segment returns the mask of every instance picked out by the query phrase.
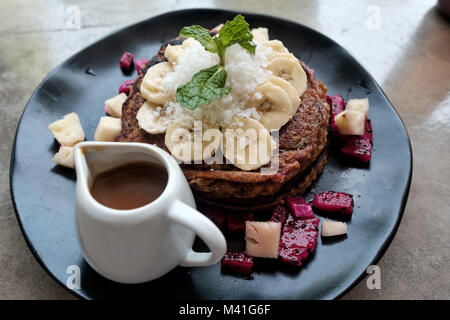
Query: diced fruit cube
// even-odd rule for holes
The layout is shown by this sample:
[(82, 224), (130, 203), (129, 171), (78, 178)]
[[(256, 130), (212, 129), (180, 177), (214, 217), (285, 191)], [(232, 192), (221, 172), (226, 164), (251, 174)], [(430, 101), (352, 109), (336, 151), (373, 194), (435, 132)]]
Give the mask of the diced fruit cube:
[(121, 117), (122, 111), (122, 106), (126, 99), (127, 99), (127, 95), (124, 93), (120, 93), (120, 94), (111, 98), (106, 100), (105, 103), (105, 109), (108, 114), (113, 117)]
[(269, 220), (270, 221), (277, 222), (281, 222), (282, 226), (283, 226), (289, 214), (289, 211), (284, 206), (278, 205), (273, 212)]
[(347, 233), (347, 224), (343, 222), (333, 221), (329, 220), (325, 220), (322, 225), (321, 236), (323, 237), (334, 236), (343, 235)]
[(362, 137), (366, 138), (371, 142), (373, 142), (373, 133), (371, 124), (371, 120), (367, 119), (365, 121), (365, 131)]
[(101, 117), (95, 132), (94, 136), (94, 140), (97, 141), (114, 141), (114, 138), (120, 134), (121, 128), (121, 119), (107, 116), (103, 117)]
[(268, 222), (246, 221), (246, 233), (245, 237), (246, 241), (246, 254), (255, 257), (268, 258), (272, 258), (276, 259), (278, 257), (278, 253), (281, 230), (281, 222)]
[(69, 147), (73, 147), (76, 143), (81, 142), (85, 139), (85, 135), (78, 116), (76, 113), (72, 112), (72, 113), (65, 115), (63, 118), (52, 123), (48, 126), (49, 130), (51, 131), (55, 138), (60, 144)]
[(127, 95), (129, 95), (131, 87), (132, 87), (135, 81), (136, 80), (126, 80), (120, 85), (119, 90), (119, 94), (123, 93)]
[(331, 97), (327, 95), (326, 96), (327, 101), (331, 107), (331, 115), (334, 116), (343, 111), (344, 111), (345, 107), (345, 101), (342, 96), (341, 96), (337, 94), (332, 97)]
[(315, 194), (312, 204), (314, 207), (322, 211), (332, 213), (340, 213), (348, 215), (352, 214), (354, 203), (352, 195), (344, 192), (329, 191), (319, 194)]
[(362, 162), (369, 162), (371, 158), (372, 154), (372, 147), (371, 143), (369, 139), (361, 136), (346, 136), (344, 142), (344, 144), (341, 149), (341, 153), (346, 157), (350, 159)]
[(245, 254), (241, 252), (227, 252), (224, 256), (221, 261), (221, 273), (229, 274), (246, 277), (251, 278), (252, 270), (254, 265), (252, 257)]
[(143, 69), (148, 62), (150, 60), (146, 59), (137, 59), (139, 60), (135, 60), (135, 63), (136, 69), (139, 75), (141, 74)]
[(205, 215), (212, 221), (216, 224), (216, 226), (222, 230), (224, 230), (226, 225), (226, 216), (222, 209), (214, 206), (206, 205), (205, 208)]
[(227, 228), (229, 233), (234, 234), (241, 234), (245, 232), (245, 228), (246, 228), (245, 222), (253, 220), (253, 215), (249, 212), (245, 213), (239, 214), (232, 214), (228, 215), (226, 220), (227, 222)]
[(129, 52), (124, 52), (119, 62), (120, 68), (124, 71), (129, 71), (132, 65), (134, 57), (134, 54), (133, 54)]
[(330, 125), (330, 133), (333, 139), (337, 140), (338, 142), (342, 137), (342, 135), (341, 135), (337, 126), (335, 122), (334, 117), (332, 117)]
[(368, 98), (363, 98), (365, 99), (352, 99), (348, 100), (346, 106), (346, 110), (350, 110), (362, 112), (365, 116), (366, 119), (368, 117), (369, 107), (369, 103)]
[(314, 214), (312, 209), (310, 205), (306, 200), (299, 196), (297, 197), (290, 197), (286, 199), (287, 204), (290, 209), (292, 215), (298, 218), (303, 219), (307, 219), (314, 218)]
[(360, 135), (364, 134), (365, 117), (363, 113), (358, 111), (349, 110), (345, 110), (337, 114), (334, 118), (334, 120), (339, 130), (339, 133), (343, 135)]
[(284, 225), (281, 237), (279, 251), (279, 259), (283, 262), (291, 264), (295, 266), (301, 266), (303, 260), (307, 258), (308, 255), (314, 251), (316, 245), (318, 234), (318, 228), (320, 220), (316, 218), (303, 220), (297, 219), (290, 215)]
[(74, 163), (73, 154), (73, 147), (63, 146), (61, 146), (59, 150), (54, 156), (52, 159), (52, 161), (58, 164), (69, 168), (73, 168), (75, 167)]

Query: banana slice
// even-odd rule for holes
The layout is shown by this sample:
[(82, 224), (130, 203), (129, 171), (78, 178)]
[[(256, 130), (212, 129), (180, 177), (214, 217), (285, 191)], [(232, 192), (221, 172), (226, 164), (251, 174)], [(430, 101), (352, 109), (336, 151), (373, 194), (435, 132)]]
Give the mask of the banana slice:
[(297, 111), (299, 106), (301, 102), (301, 100), (296, 90), (292, 85), (291, 83), (284, 79), (279, 77), (272, 76), (267, 80), (276, 85), (280, 87), (284, 90), (285, 90), (288, 95), (291, 102), (292, 108), (291, 113), (293, 114)]
[(55, 138), (61, 145), (73, 147), (78, 142), (84, 141), (85, 137), (84, 132), (77, 114), (73, 112), (62, 117), (64, 118), (51, 123), (48, 127), (50, 131), (51, 131)]
[(120, 94), (111, 98), (106, 100), (105, 103), (105, 110), (110, 116), (115, 117), (121, 117), (122, 111), (122, 106), (126, 99), (127, 99), (127, 95), (124, 93), (120, 93)]
[(290, 55), (285, 55), (283, 54), (274, 56), (272, 60), (268, 64), (265, 69), (272, 71), (273, 75), (284, 79), (291, 83), (293, 87), (297, 90), (298, 96), (301, 96), (307, 88), (307, 77), (305, 72), (301, 66), (299, 61), (294, 56)]
[(256, 120), (248, 118), (242, 118), (240, 119), (234, 119), (228, 127), (224, 131), (224, 140), (222, 146), (223, 154), (228, 161), (238, 168), (245, 171), (249, 171), (257, 169), (269, 163), (276, 148), (276, 144), (269, 132), (263, 125)]
[(215, 154), (219, 147), (222, 139), (222, 134), (218, 128), (210, 128), (205, 130), (201, 127), (194, 126), (194, 128), (176, 123), (172, 123), (167, 126), (167, 130), (165, 136), (165, 144), (173, 156), (185, 163), (197, 162), (209, 159)]
[(162, 108), (148, 102), (145, 102), (140, 108), (136, 116), (140, 128), (151, 134), (160, 134), (165, 133), (170, 122), (170, 120), (164, 116), (158, 108)]
[(180, 45), (171, 45), (169, 44), (166, 48), (164, 54), (168, 61), (169, 62), (173, 64), (177, 62), (179, 58), (187, 48), (192, 47), (193, 43), (197, 41), (192, 38), (188, 38)]
[(105, 116), (100, 118), (99, 122), (94, 135), (94, 140), (97, 141), (114, 141), (114, 138), (120, 134), (121, 130), (121, 119), (107, 116)]
[(277, 130), (290, 120), (292, 116), (295, 112), (290, 98), (287, 92), (279, 86), (270, 81), (267, 81), (258, 86), (255, 90), (252, 97), (246, 106), (250, 108), (254, 107), (258, 112), (260, 116), (259, 122), (268, 130)]
[(251, 31), (253, 35), (253, 41), (258, 43), (261, 42), (265, 41), (269, 41), (269, 37), (268, 30), (269, 29), (260, 27), (261, 28), (255, 28), (251, 30)]
[(59, 150), (54, 156), (52, 159), (52, 161), (62, 166), (68, 167), (69, 168), (73, 168), (75, 167), (74, 163), (73, 154), (73, 147), (61, 146)]
[(224, 24), (220, 24), (216, 26), (212, 29), (211, 30), (212, 32), (219, 33)]
[(278, 40), (271, 40), (267, 41), (261, 41), (257, 44), (263, 47), (268, 47), (272, 49), (275, 53), (289, 53), (288, 49), (284, 46), (282, 42)]
[(166, 74), (173, 71), (172, 65), (168, 62), (161, 62), (149, 68), (145, 75), (140, 88), (140, 92), (143, 97), (148, 101), (152, 103), (159, 104), (163, 104), (173, 99), (167, 94), (163, 91), (163, 79)]

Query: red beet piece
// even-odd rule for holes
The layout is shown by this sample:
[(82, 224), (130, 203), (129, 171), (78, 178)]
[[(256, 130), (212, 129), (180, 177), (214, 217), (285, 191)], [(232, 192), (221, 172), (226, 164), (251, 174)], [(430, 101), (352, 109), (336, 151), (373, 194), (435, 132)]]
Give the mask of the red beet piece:
[(130, 90), (135, 81), (136, 80), (126, 80), (120, 85), (119, 90), (119, 94), (123, 92), (124, 93), (128, 95), (129, 95)]
[(327, 101), (331, 108), (331, 115), (330, 132), (332, 137), (337, 140), (338, 140), (342, 139), (337, 126), (335, 123), (334, 119), (335, 115), (343, 111), (344, 111), (345, 107), (346, 104), (344, 99), (339, 95), (337, 94), (332, 97), (328, 95), (326, 95), (326, 97)]
[(119, 62), (120, 68), (124, 71), (129, 71), (132, 65), (134, 57), (134, 54), (133, 54), (129, 52), (124, 52)]
[(136, 69), (139, 75), (142, 73), (142, 70), (148, 62), (150, 60), (146, 59), (137, 59), (135, 62)]
[(373, 140), (373, 135), (371, 123), (371, 120), (366, 118), (365, 123), (365, 131), (362, 137), (367, 138), (372, 144)]
[(228, 215), (226, 220), (227, 222), (227, 228), (229, 233), (234, 234), (241, 234), (245, 232), (245, 221), (252, 221), (253, 219), (253, 215), (249, 212), (241, 214), (232, 214)]
[(246, 277), (250, 278), (252, 273), (252, 269), (254, 265), (252, 257), (244, 253), (240, 252), (233, 252), (227, 251), (227, 252), (221, 261), (221, 272), (224, 273), (229, 274)]
[(306, 200), (299, 196), (297, 197), (290, 197), (286, 199), (287, 204), (290, 209), (291, 214), (297, 218), (302, 219), (309, 219), (314, 218), (314, 214), (312, 209), (310, 205)]
[(206, 207), (205, 205), (205, 214), (208, 218), (214, 222), (219, 229), (224, 230), (226, 225), (226, 216), (222, 209), (214, 206), (207, 205)]
[(278, 205), (273, 212), (269, 220), (269, 221), (276, 222), (281, 222), (282, 226), (283, 226), (289, 214), (289, 212), (284, 206)]
[(372, 154), (372, 146), (370, 141), (368, 138), (361, 136), (357, 136), (351, 135), (353, 136), (345, 136), (344, 143), (341, 149), (341, 153), (346, 157), (350, 159), (362, 162), (369, 162), (371, 158)]
[(346, 193), (342, 192), (329, 191), (319, 194), (315, 194), (312, 204), (314, 207), (322, 211), (333, 213), (340, 213), (348, 215), (352, 214), (354, 204), (353, 197), (351, 194)]
[(314, 251), (317, 242), (319, 225), (320, 220), (316, 218), (303, 220), (300, 220), (290, 215), (284, 225), (280, 241), (279, 250), (279, 259), (283, 262), (291, 264), (295, 266), (302, 266), (302, 261), (306, 259), (308, 255)]
[(332, 104), (332, 100), (331, 97), (327, 94), (325, 95), (327, 103), (330, 105), (330, 108)]
[[(334, 119), (334, 117), (335, 115), (343, 111), (344, 111), (346, 103), (342, 96), (341, 96), (337, 94), (330, 98), (328, 96), (327, 100), (331, 107), (331, 114)], [(330, 102), (331, 100), (331, 104)]]

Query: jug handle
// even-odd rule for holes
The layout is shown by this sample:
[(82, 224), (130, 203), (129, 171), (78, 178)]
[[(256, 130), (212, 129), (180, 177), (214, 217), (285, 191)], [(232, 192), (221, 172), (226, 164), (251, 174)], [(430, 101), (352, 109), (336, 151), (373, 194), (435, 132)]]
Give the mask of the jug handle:
[(217, 263), (225, 255), (227, 247), (226, 241), (222, 233), (216, 225), (209, 219), (201, 213), (183, 202), (178, 200), (176, 200), (169, 210), (168, 217), (174, 222), (182, 225), (191, 230), (202, 239), (209, 248), (211, 252), (196, 252), (191, 248), (181, 262), (180, 265), (186, 267), (208, 266)]

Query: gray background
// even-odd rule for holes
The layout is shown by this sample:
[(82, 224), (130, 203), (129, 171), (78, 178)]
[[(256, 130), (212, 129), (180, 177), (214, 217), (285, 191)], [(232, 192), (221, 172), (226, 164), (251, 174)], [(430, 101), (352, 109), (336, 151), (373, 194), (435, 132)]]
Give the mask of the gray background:
[[(48, 72), (71, 55), (107, 34), (119, 28), (170, 10), (198, 7), (215, 7), (264, 13), (296, 21), (322, 32), (346, 48), (372, 73), (400, 114), (410, 134), (414, 155), (414, 170), (410, 196), (402, 222), (395, 238), (379, 264), (382, 275), (382, 290), (367, 290), (365, 279), (343, 299), (423, 299), (450, 298), (450, 213), (449, 171), (450, 153), (450, 24), (436, 10), (434, 0), (390, 1), (386, 0), (258, 1), (151, 1), (147, 0), (139, 1), (66, 1), (0, 0), (0, 247), (0, 299), (72, 299), (73, 296), (48, 276), (35, 260), (26, 245), (14, 214), (9, 192), (9, 164), (11, 147), (17, 125), (24, 106), (34, 90)], [(81, 8), (81, 29), (69, 31), (66, 26), (67, 7), (76, 4)], [(367, 22), (378, 9), (380, 13), (379, 29), (368, 28)]]

